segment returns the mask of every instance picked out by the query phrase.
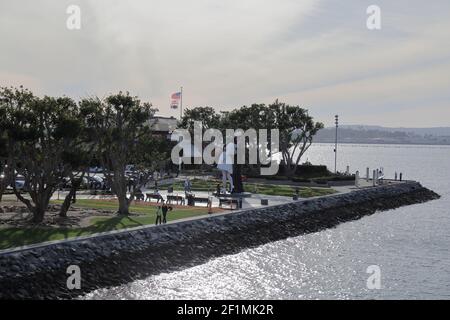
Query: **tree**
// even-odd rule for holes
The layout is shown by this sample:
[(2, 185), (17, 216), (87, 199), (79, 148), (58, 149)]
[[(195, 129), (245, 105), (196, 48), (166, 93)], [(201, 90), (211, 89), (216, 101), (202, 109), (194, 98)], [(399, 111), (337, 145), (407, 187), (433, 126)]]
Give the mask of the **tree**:
[[(83, 113), (91, 115), (86, 118), (88, 129), (97, 138), (96, 154), (104, 170), (105, 176), (119, 202), (118, 215), (129, 215), (129, 207), (136, 194), (149, 180), (155, 167), (166, 156), (159, 152), (158, 145), (162, 141), (153, 136), (149, 125), (149, 120), (155, 112), (150, 103), (142, 103), (137, 97), (133, 97), (128, 93), (121, 93), (108, 96), (104, 101), (97, 98), (83, 99), (80, 105)], [(136, 173), (134, 177), (127, 176), (126, 171), (127, 165), (133, 165)], [(131, 179), (133, 179), (134, 187), (132, 193), (127, 197), (127, 188)]]
[[(13, 173), (13, 169), (11, 165), (10, 156), (8, 150), (6, 136), (5, 131), (2, 124), (0, 124), (0, 202), (2, 201), (2, 197), (7, 188), (12, 182)], [(2, 120), (4, 116), (0, 110), (0, 117)]]
[[(261, 104), (252, 104), (250, 107), (246, 106), (219, 114), (215, 113), (215, 110), (209, 107), (200, 107), (186, 110), (181, 122), (181, 127), (193, 130), (193, 125), (194, 121), (203, 121), (203, 129), (214, 128), (220, 129), (225, 137), (225, 129), (240, 129), (244, 130), (253, 129), (257, 131), (261, 129), (265, 130), (278, 129), (280, 136), (280, 150), (285, 171), (285, 174), (290, 175), (294, 174), (300, 162), (302, 156), (308, 149), (312, 143), (313, 138), (319, 130), (323, 128), (323, 124), (318, 122), (314, 122), (312, 117), (310, 117), (307, 110), (298, 106), (292, 106), (276, 101), (268, 106)], [(263, 149), (269, 153), (268, 145), (271, 145), (271, 136), (268, 134), (267, 145), (262, 145), (258, 135), (253, 139), (249, 139), (246, 143), (248, 147)], [(261, 161), (257, 161), (257, 165), (247, 165), (254, 172), (260, 172), (261, 165)]]
[(65, 165), (65, 171), (63, 175), (70, 184), (69, 192), (66, 196), (61, 206), (59, 214), (60, 217), (67, 217), (67, 213), (71, 205), (74, 201), (77, 190), (80, 188), (81, 183), (87, 172), (92, 159), (93, 144), (80, 137), (79, 143), (74, 143), (74, 149), (71, 150), (63, 155), (63, 161)]
[(312, 117), (309, 115), (307, 110), (298, 106), (291, 106), (276, 100), (273, 104), (269, 105), (270, 116), (273, 117), (273, 127), (279, 129), (280, 145), (280, 150), (282, 157), (282, 164), (285, 166), (285, 175), (294, 175), (303, 155), (311, 145), (314, 137), (320, 129), (323, 129), (324, 125), (319, 122), (314, 122)]
[(9, 155), (7, 143), (6, 130), (4, 123), (5, 123), (4, 119), (6, 118), (6, 114), (4, 109), (0, 107), (0, 202), (1, 202), (3, 195), (7, 188), (11, 183), (11, 173), (8, 166), (9, 160), (8, 162)]
[(8, 91), (7, 108), (9, 116), (7, 133), (10, 143), (9, 147), (11, 152), (16, 173), (24, 177), (26, 190), (29, 194), (31, 199), (25, 198), (13, 183), (14, 192), (18, 199), (26, 205), (32, 214), (34, 223), (42, 222), (51, 197), (68, 171), (67, 164), (64, 160), (66, 154), (73, 150), (75, 141), (80, 131), (80, 122), (77, 112), (77, 105), (72, 99), (65, 97), (58, 98), (48, 97), (41, 98), (35, 97), (28, 91), (21, 89)]
[(93, 116), (89, 113), (96, 111), (89, 108), (83, 108), (77, 104), (77, 108), (74, 111), (73, 117), (80, 120), (77, 122), (78, 130), (78, 135), (74, 136), (71, 142), (71, 146), (70, 150), (66, 150), (63, 154), (64, 173), (63, 174), (67, 182), (70, 182), (70, 187), (69, 192), (66, 196), (61, 206), (59, 214), (60, 217), (67, 217), (67, 213), (72, 203), (74, 202), (76, 193), (80, 186), (90, 166), (94, 162), (95, 155), (93, 151), (96, 145), (96, 139), (94, 133), (90, 130), (86, 119), (89, 119)]
[(186, 109), (180, 123), (180, 128), (184, 128), (189, 130), (192, 136), (194, 125), (194, 121), (201, 121), (203, 126), (204, 130), (211, 128), (219, 128), (221, 124), (221, 117), (213, 108), (209, 107), (197, 107), (190, 109)]
[[(254, 129), (257, 134), (259, 129), (260, 130), (269, 130), (274, 127), (273, 118), (271, 115), (271, 111), (265, 104), (252, 104), (250, 107), (244, 106), (238, 109), (235, 109), (230, 112), (223, 113), (222, 120), (222, 126), (225, 128), (230, 128), (235, 130), (240, 129), (244, 130)], [(259, 134), (253, 139), (249, 137), (246, 143), (249, 148), (253, 148), (254, 150), (263, 148), (267, 150), (267, 146), (261, 145), (261, 141), (259, 139)], [(258, 160), (256, 164), (250, 164), (246, 165), (253, 174), (260, 173), (261, 164)], [(268, 144), (270, 145), (271, 136), (268, 134)], [(256, 157), (259, 158), (259, 152)]]
[(0, 179), (0, 202), (4, 192), (9, 185), (15, 184), (15, 171), (16, 159), (14, 150), (16, 146), (13, 135), (11, 134), (18, 125), (19, 127), (20, 119), (14, 116), (15, 112), (22, 109), (28, 103), (33, 99), (33, 94), (28, 90), (21, 86), (18, 88), (8, 87), (0, 87), (0, 159), (1, 161), (0, 172), (4, 173)]

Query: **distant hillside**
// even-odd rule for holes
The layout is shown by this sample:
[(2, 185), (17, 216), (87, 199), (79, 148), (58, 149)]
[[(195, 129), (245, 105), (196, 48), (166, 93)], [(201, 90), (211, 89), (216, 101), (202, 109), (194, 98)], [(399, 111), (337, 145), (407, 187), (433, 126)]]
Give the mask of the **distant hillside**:
[(396, 128), (392, 128), (379, 126), (355, 125), (345, 125), (341, 127), (344, 128), (360, 130), (375, 130), (393, 132), (401, 132), (410, 133), (422, 136), (428, 135), (439, 136), (450, 136), (450, 127), (444, 127), (422, 128), (404, 128), (400, 127)]
[[(445, 145), (450, 145), (450, 127), (428, 128), (389, 128), (378, 126), (352, 125), (347, 125), (339, 127), (339, 142), (343, 143), (392, 144), (412, 144)], [(320, 130), (313, 142), (332, 143), (335, 139), (335, 128), (332, 127)]]

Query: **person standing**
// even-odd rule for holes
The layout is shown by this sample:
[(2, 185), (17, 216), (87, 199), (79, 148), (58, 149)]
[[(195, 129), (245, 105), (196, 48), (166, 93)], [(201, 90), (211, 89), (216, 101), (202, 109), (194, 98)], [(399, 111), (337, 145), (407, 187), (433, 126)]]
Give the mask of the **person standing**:
[(186, 178), (185, 182), (184, 183), (184, 189), (185, 193), (190, 193), (191, 191), (191, 182), (189, 178)]
[(162, 222), (161, 217), (162, 219), (162, 210), (161, 206), (158, 206), (156, 213), (156, 220), (155, 225), (161, 224)]
[(222, 175), (222, 182), (223, 192), (220, 193), (226, 193), (227, 181), (229, 182), (230, 186), (230, 193), (233, 193), (234, 188), (232, 174), (233, 176), (233, 168), (235, 149), (236, 147), (234, 143), (229, 143), (223, 147), (223, 151), (218, 160), (217, 168), (221, 171)]
[(169, 210), (172, 210), (172, 207), (169, 207), (165, 202), (164, 204), (164, 199), (163, 202), (161, 209), (162, 213), (162, 223), (165, 224), (167, 223), (167, 214)]

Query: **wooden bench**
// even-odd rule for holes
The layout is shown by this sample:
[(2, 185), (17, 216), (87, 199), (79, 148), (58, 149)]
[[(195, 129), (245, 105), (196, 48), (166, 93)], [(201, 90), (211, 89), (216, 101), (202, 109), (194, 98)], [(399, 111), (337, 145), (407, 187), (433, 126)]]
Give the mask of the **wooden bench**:
[(143, 193), (138, 193), (134, 195), (134, 199), (137, 201), (144, 201), (145, 199), (145, 197)]
[(181, 205), (183, 205), (185, 204), (185, 200), (182, 196), (172, 195), (167, 195), (167, 203), (169, 204), (173, 204), (173, 202), (176, 202), (177, 206), (180, 202)]
[(158, 203), (163, 200), (163, 197), (159, 194), (155, 194), (147, 193), (146, 196), (145, 202), (146, 201), (156, 200), (157, 202)]
[(219, 206), (221, 209), (224, 204), (229, 205), (231, 209), (233, 209), (233, 205), (235, 205), (235, 209), (237, 209), (239, 206), (239, 201), (238, 199), (230, 198), (219, 198)]
[(194, 205), (196, 205), (198, 203), (205, 203), (207, 205), (209, 204), (210, 200), (209, 198), (195, 197), (194, 198)]

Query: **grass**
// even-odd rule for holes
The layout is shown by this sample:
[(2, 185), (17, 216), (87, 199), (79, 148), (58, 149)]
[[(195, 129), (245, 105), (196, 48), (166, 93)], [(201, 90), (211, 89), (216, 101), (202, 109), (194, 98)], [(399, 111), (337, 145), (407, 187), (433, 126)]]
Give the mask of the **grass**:
[[(0, 250), (3, 249), (49, 241), (65, 239), (81, 236), (91, 235), (97, 233), (154, 224), (156, 217), (156, 207), (137, 203), (130, 206), (130, 212), (138, 215), (134, 215), (126, 217), (119, 216), (107, 217), (95, 217), (91, 218), (89, 226), (81, 228), (45, 227), (38, 227), (20, 228), (16, 227), (8, 228), (0, 228)], [(295, 187), (291, 186), (266, 184), (244, 183), (245, 190), (250, 192), (268, 195), (285, 196), (292, 197), (295, 192)], [(75, 206), (80, 208), (105, 210), (115, 212), (117, 209), (117, 202), (112, 200), (104, 200), (78, 199)], [(174, 208), (174, 210), (168, 213), (168, 221), (208, 214), (206, 208), (195, 208), (187, 207), (185, 208)], [(220, 181), (215, 179), (207, 180), (193, 179), (191, 188), (195, 191), (208, 191), (213, 192)], [(307, 198), (317, 196), (327, 195), (335, 193), (334, 189), (326, 188), (314, 188), (300, 187), (300, 197)], [(174, 184), (174, 190), (183, 190), (183, 182), (178, 182)], [(52, 203), (62, 203), (62, 201), (55, 201)]]
[[(267, 195), (292, 197), (295, 192), (295, 186), (266, 184), (246, 183), (244, 181), (244, 190), (249, 192)], [(214, 178), (210, 180), (193, 179), (191, 182), (193, 191), (206, 191), (215, 192), (217, 184), (222, 182)], [(335, 190), (328, 188), (319, 188), (299, 187), (299, 191), (300, 197), (305, 198), (311, 198), (309, 197), (328, 195), (335, 193)], [(180, 191), (184, 190), (183, 182), (176, 182), (174, 185), (174, 190)]]
[[(88, 235), (109, 231), (154, 224), (156, 219), (156, 207), (139, 204), (135, 204), (130, 207), (130, 212), (141, 215), (104, 217), (95, 217), (90, 220), (90, 225), (83, 228), (44, 227), (16, 228), (18, 227), (6, 228), (0, 228), (0, 250), (15, 247), (39, 243), (48, 241), (59, 240)], [(117, 211), (117, 202), (108, 200), (96, 200), (78, 199), (75, 207), (99, 209), (100, 210)], [(175, 208), (167, 214), (167, 220), (170, 221), (207, 214), (207, 208)], [(60, 203), (63, 201), (54, 201), (54, 203)]]
[[(167, 216), (167, 220), (170, 221), (196, 216), (203, 215), (208, 213), (208, 209), (205, 207), (200, 207), (192, 208), (194, 207), (177, 208), (177, 207), (170, 211)], [(112, 211), (117, 211), (117, 202), (109, 200), (78, 200), (76, 206), (80, 207), (89, 208)], [(130, 212), (137, 214), (145, 214), (145, 216), (136, 217), (139, 219), (144, 219), (151, 218), (153, 223), (155, 222), (157, 206), (155, 205), (149, 206), (151, 205), (145, 204), (135, 203), (130, 206)], [(99, 218), (100, 220), (105, 218)]]

